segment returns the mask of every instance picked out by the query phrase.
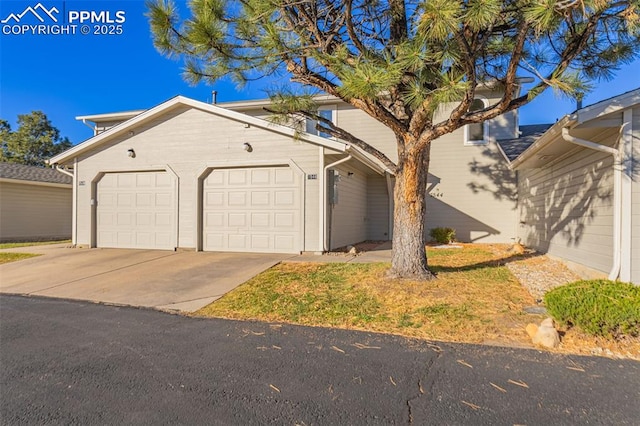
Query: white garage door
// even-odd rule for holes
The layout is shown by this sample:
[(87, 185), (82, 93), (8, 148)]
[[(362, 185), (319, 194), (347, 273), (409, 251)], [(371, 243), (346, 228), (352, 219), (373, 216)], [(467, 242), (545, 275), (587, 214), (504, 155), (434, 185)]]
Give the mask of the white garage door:
[(219, 169), (213, 170), (203, 183), (203, 250), (208, 251), (295, 253), (301, 251), (301, 185), (300, 178), (289, 166), (283, 167), (270, 167)]
[(106, 173), (97, 185), (97, 246), (115, 248), (166, 249), (174, 249), (175, 221), (175, 193), (173, 177), (165, 172), (158, 171), (154, 172)]

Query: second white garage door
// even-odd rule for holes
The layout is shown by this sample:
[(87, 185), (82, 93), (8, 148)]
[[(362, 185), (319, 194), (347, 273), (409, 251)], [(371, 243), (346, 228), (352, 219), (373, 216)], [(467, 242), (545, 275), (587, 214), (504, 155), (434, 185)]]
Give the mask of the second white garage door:
[(175, 249), (175, 186), (173, 177), (165, 171), (152, 171), (146, 172), (106, 173), (97, 184), (97, 247), (152, 249)]
[(208, 251), (294, 253), (301, 251), (302, 231), (301, 179), (289, 166), (277, 167), (218, 169), (213, 170), (203, 183), (203, 250)]

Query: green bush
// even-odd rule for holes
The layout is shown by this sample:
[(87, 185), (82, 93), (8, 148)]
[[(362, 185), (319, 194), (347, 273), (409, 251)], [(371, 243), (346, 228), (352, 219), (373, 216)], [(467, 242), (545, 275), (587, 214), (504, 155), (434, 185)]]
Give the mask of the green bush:
[(576, 326), (589, 334), (614, 337), (625, 335), (640, 336), (640, 286), (635, 286), (630, 283), (615, 282), (607, 280), (589, 280), (575, 282), (549, 291), (544, 298), (547, 310), (554, 319), (564, 325)]
[(432, 239), (441, 244), (449, 244), (455, 240), (455, 231), (453, 228), (445, 227), (438, 227), (430, 229), (430, 235)]

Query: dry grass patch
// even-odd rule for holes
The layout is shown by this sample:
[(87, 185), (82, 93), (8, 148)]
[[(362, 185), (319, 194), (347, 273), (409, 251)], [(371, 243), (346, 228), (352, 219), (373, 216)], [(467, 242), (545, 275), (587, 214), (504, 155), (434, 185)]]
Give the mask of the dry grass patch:
[(283, 263), (259, 275), (217, 301), (197, 312), (196, 315), (295, 323), (305, 325), (328, 326), (383, 332), (439, 340), (520, 345), (529, 345), (524, 328), (528, 322), (540, 321), (540, 317), (524, 313), (523, 308), (535, 303), (504, 265), (504, 259), (510, 256), (502, 245), (464, 245), (462, 249), (428, 249), (430, 264), (439, 279), (428, 283), (403, 280), (391, 280), (384, 277), (389, 264), (359, 264)]
[(0, 264), (3, 264), (21, 260), (28, 258), (39, 256), (39, 254), (25, 253), (10, 253), (2, 252), (4, 253), (0, 253)]

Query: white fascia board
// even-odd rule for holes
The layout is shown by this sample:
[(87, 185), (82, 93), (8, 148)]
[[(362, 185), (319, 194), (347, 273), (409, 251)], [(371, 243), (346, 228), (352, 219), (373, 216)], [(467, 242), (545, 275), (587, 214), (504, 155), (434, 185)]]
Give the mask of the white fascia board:
[(578, 125), (631, 107), (637, 104), (640, 104), (640, 88), (638, 88), (615, 97), (607, 99), (586, 107), (580, 109), (573, 113), (573, 117), (576, 121)]
[(265, 120), (217, 106), (198, 101), (181, 96), (177, 96), (163, 103), (141, 113), (130, 119), (111, 128), (48, 160), (48, 164), (62, 164), (66, 161), (128, 131), (132, 127), (145, 123), (170, 110), (181, 105), (188, 106), (223, 117), (294, 138), (342, 152), (346, 151), (347, 143), (333, 140), (302, 132), (298, 132), (292, 128), (271, 123)]
[(352, 157), (358, 161), (371, 169), (375, 172), (381, 175), (385, 175), (385, 172), (394, 175), (394, 173), (390, 170), (377, 159), (359, 148), (353, 145), (348, 145), (346, 150)]
[(570, 116), (564, 116), (562, 119), (558, 120), (555, 124), (545, 131), (543, 135), (516, 158), (510, 165), (511, 169), (517, 170), (522, 164), (546, 147), (553, 143), (556, 138), (561, 135), (562, 128), (574, 122)]
[(59, 188), (72, 189), (72, 184), (67, 184), (48, 182), (36, 181), (16, 179), (6, 178), (0, 178), (0, 183), (7, 183), (20, 184), (36, 186), (55, 187)]
[(90, 121), (96, 123), (107, 121), (120, 120), (127, 120), (132, 118), (144, 112), (146, 110), (136, 110), (134, 111), (130, 111), (110, 113), (79, 116), (76, 116), (75, 119), (79, 121)]
[[(239, 111), (244, 110), (257, 108), (264, 107), (271, 105), (271, 101), (268, 99), (261, 99), (257, 100), (237, 101), (221, 102), (213, 105), (225, 108)], [(312, 98), (319, 104), (344, 103), (346, 102), (337, 97), (330, 95), (317, 95)]]

